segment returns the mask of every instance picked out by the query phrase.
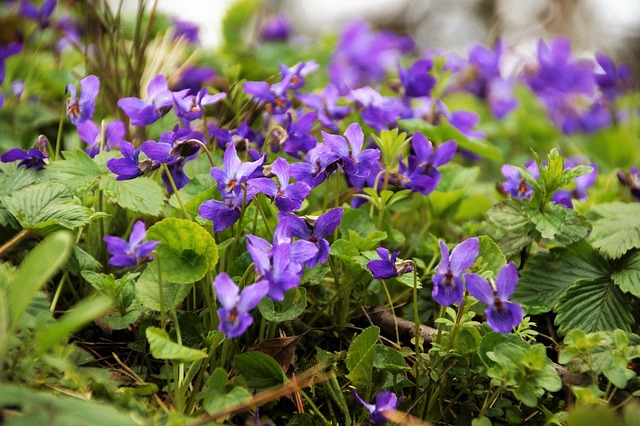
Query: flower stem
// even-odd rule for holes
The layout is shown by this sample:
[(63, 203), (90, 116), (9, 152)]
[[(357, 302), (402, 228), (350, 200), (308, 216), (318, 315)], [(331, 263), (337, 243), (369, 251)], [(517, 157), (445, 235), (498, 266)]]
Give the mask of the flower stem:
[(23, 238), (28, 235), (29, 231), (25, 229), (21, 231), (3, 245), (0, 248), (0, 255), (1, 255), (10, 248), (17, 243)]
[(164, 171), (167, 176), (174, 193), (178, 202), (180, 206), (185, 219), (191, 219), (189, 214), (188, 214), (179, 194), (179, 193), (174, 180), (166, 164), (162, 164), (162, 167)]

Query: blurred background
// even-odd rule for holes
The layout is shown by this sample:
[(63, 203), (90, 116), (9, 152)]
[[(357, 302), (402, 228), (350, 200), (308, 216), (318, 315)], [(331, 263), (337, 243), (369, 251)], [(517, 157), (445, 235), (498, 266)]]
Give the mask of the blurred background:
[[(617, 60), (631, 63), (637, 77), (639, 69), (640, 43), (640, 0), (484, 0), (304, 0), (272, 0), (263, 2), (265, 16), (283, 12), (291, 21), (294, 36), (300, 39), (315, 38), (327, 33), (337, 33), (348, 22), (356, 18), (366, 19), (377, 27), (392, 29), (413, 36), (420, 49), (440, 48), (464, 55), (472, 42), (481, 42), (491, 46), (499, 36), (518, 51), (533, 51), (537, 39), (561, 35), (570, 36), (575, 53), (591, 56), (595, 51), (605, 52)], [(207, 47), (215, 48), (221, 43), (221, 18), (235, 0), (159, 0), (158, 10), (199, 26), (201, 42)], [(126, 2), (125, 6), (135, 9), (137, 2)], [(110, 0), (114, 6), (119, 2)]]

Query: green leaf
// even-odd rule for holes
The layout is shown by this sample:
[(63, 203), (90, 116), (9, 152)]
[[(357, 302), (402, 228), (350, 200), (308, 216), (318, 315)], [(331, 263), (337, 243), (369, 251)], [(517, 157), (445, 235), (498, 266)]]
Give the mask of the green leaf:
[(479, 254), (474, 264), (473, 268), (476, 273), (482, 273), (486, 271), (492, 272), (492, 276), (495, 280), (499, 271), (507, 262), (505, 256), (497, 245), (490, 237), (484, 236), (479, 236)]
[(72, 190), (88, 190), (100, 175), (101, 171), (99, 165), (81, 149), (74, 152), (63, 152), (64, 159), (52, 162), (45, 170), (45, 177), (54, 181), (62, 183), (66, 185)]
[(633, 319), (631, 312), (631, 306), (628, 299), (616, 285), (608, 279), (599, 279), (581, 280), (567, 289), (560, 299), (556, 308), (558, 314), (555, 323), (559, 326), (558, 333), (563, 335), (572, 329), (580, 329), (586, 332), (621, 329), (629, 332)]
[(227, 373), (223, 368), (219, 367), (214, 370), (209, 379), (207, 389), (203, 398), (203, 406), (206, 412), (211, 415), (233, 406), (240, 405), (250, 400), (252, 395), (247, 389), (240, 387), (235, 387), (229, 391), (225, 391), (228, 381)]
[[(38, 421), (26, 421), (22, 424), (45, 424), (55, 426), (75, 425), (80, 426), (135, 426), (140, 424), (129, 414), (117, 411), (112, 406), (93, 401), (69, 397), (55, 394), (50, 391), (45, 392), (15, 384), (0, 383), (0, 408), (9, 408), (13, 411), (20, 407), (21, 414), (15, 414), (11, 417), (11, 421), (26, 417), (33, 419), (33, 415), (39, 415)], [(5, 419), (9, 425), (9, 419)]]
[(473, 419), (471, 425), (474, 426), (492, 426), (492, 422), (491, 421), (488, 417), (483, 416), (478, 418)]
[(191, 286), (173, 283), (163, 279), (162, 292), (163, 296), (161, 305), (159, 294), (159, 288), (157, 272), (157, 265), (153, 262), (147, 266), (147, 267), (136, 283), (135, 287), (136, 293), (136, 297), (144, 307), (157, 311), (161, 311), (161, 306), (167, 311), (181, 303), (191, 290)]
[(178, 360), (186, 362), (194, 361), (205, 358), (207, 356), (206, 352), (181, 345), (170, 340), (169, 336), (164, 330), (154, 327), (150, 327), (146, 329), (146, 336), (149, 343), (149, 348), (153, 357), (157, 359), (167, 359)]
[(90, 221), (91, 211), (87, 208), (74, 203), (66, 187), (61, 184), (43, 183), (27, 187), (9, 196), (0, 197), (0, 200), (18, 221), (23, 228), (47, 234), (61, 228), (73, 229), (85, 225)]
[(41, 353), (48, 351), (56, 345), (65, 343), (71, 334), (79, 330), (89, 322), (94, 320), (105, 314), (111, 307), (111, 301), (108, 297), (100, 296), (99, 297), (84, 299), (72, 307), (61, 317), (53, 323), (38, 330), (36, 334), (36, 345)]
[(531, 231), (534, 226), (530, 218), (532, 208), (527, 200), (513, 199), (506, 199), (503, 203), (498, 204), (489, 210), (487, 214), (489, 221), (496, 226), (512, 233), (522, 234), (526, 234)]
[(557, 242), (561, 244), (570, 244), (586, 237), (591, 228), (589, 222), (582, 216), (573, 210), (552, 202), (546, 204), (542, 212), (537, 211), (530, 216), (537, 229), (540, 233), (543, 239), (549, 242)]
[(594, 226), (589, 238), (593, 246), (608, 256), (615, 259), (620, 257), (632, 248), (640, 248), (640, 205), (636, 203), (629, 203), (615, 202), (595, 206), (587, 212), (587, 216)]
[(73, 241), (72, 235), (67, 232), (61, 231), (47, 237), (30, 252), (20, 266), (14, 276), (13, 283), (8, 292), (7, 299), (13, 325), (19, 323), (24, 312), (38, 291), (56, 272), (65, 262), (69, 254)]
[(343, 239), (338, 239), (331, 245), (330, 252), (331, 255), (350, 260), (351, 259), (359, 255), (358, 249), (349, 240)]
[(630, 293), (637, 297), (640, 297), (640, 251), (634, 251), (625, 255), (618, 267), (619, 271), (611, 275), (612, 280), (619, 286), (622, 291)]
[(378, 344), (375, 347), (373, 362), (373, 367), (377, 369), (387, 370), (395, 374), (400, 373), (409, 369), (404, 358), (400, 352), (390, 347)]
[(441, 143), (452, 139), (456, 141), (458, 147), (472, 152), (491, 160), (501, 163), (503, 162), (503, 156), (502, 151), (495, 146), (484, 140), (474, 139), (469, 138), (448, 122), (445, 117), (441, 117), (439, 124), (435, 126), (421, 119), (413, 119), (399, 120), (398, 125), (401, 129), (405, 129), (411, 132), (419, 131), (424, 134), (427, 138), (437, 143)]
[(609, 264), (587, 241), (582, 241), (566, 247), (556, 247), (545, 253), (537, 254), (527, 262), (521, 274), (513, 299), (524, 304), (541, 308), (538, 312), (545, 312), (554, 308), (562, 294), (570, 287), (582, 279), (601, 279), (609, 276), (611, 272)]
[(118, 314), (112, 314), (106, 315), (103, 319), (103, 323), (110, 327), (111, 329), (116, 330), (121, 330), (126, 329), (130, 325), (135, 323), (140, 317), (142, 312), (138, 310), (133, 310), (128, 312), (124, 315)]
[(11, 226), (15, 228), (19, 227), (18, 223), (14, 217), (2, 204), (1, 197), (6, 195), (10, 195), (19, 191), (33, 184), (37, 181), (38, 177), (36, 173), (33, 169), (18, 168), (18, 169), (6, 166), (1, 169), (2, 173), (0, 173), (0, 226)]
[(109, 199), (124, 208), (145, 215), (158, 216), (161, 212), (165, 202), (165, 198), (164, 191), (161, 185), (152, 179), (145, 177), (140, 177), (130, 180), (117, 181), (115, 175), (109, 174), (103, 176), (100, 181), (100, 188)]
[(212, 271), (218, 260), (217, 246), (213, 238), (202, 226), (188, 220), (173, 218), (166, 218), (150, 227), (147, 233), (147, 239), (161, 242), (156, 249), (161, 265), (163, 277), (172, 282), (183, 284), (190, 284), (204, 277), (207, 272)]
[(237, 355), (234, 358), (238, 372), (244, 377), (249, 387), (257, 389), (264, 389), (278, 385), (284, 382), (285, 377), (281, 367), (271, 356), (261, 352), (250, 352)]
[(352, 233), (352, 232), (365, 239), (379, 231), (366, 211), (362, 209), (351, 209), (345, 208), (339, 227), (340, 233), (343, 237), (348, 238)]
[(304, 287), (295, 287), (285, 293), (284, 301), (276, 303), (269, 298), (263, 298), (258, 307), (261, 314), (266, 320), (277, 323), (292, 320), (298, 317), (306, 308), (307, 304), (306, 291)]
[(347, 377), (353, 384), (356, 388), (361, 389), (371, 385), (372, 380), (375, 349), (380, 331), (379, 327), (375, 326), (370, 326), (363, 330), (352, 342), (347, 353), (346, 360), (346, 365), (349, 372)]

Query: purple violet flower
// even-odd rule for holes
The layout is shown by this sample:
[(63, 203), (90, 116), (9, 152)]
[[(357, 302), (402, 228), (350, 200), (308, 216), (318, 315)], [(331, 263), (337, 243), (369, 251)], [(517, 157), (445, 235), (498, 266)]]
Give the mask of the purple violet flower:
[(22, 0), (20, 3), (20, 8), (19, 12), (21, 16), (32, 20), (38, 23), (39, 27), (43, 29), (48, 27), (50, 24), (50, 18), (57, 4), (57, 0), (45, 0), (45, 1), (40, 8), (28, 1)]
[(379, 92), (368, 86), (352, 90), (350, 96), (353, 100), (364, 122), (375, 130), (379, 131), (396, 127), (396, 121), (400, 116), (404, 109), (403, 103), (400, 99), (388, 97), (383, 97)]
[(46, 153), (46, 145), (47, 139), (41, 136), (38, 140), (35, 147), (28, 150), (28, 152), (18, 148), (14, 148), (1, 155), (0, 156), (0, 161), (4, 163), (20, 161), (17, 167), (25, 167), (26, 169), (33, 168), (38, 171), (44, 168), (45, 164), (48, 164), (49, 159)]
[(253, 186), (254, 190), (262, 193), (273, 199), (276, 205), (281, 212), (292, 212), (300, 209), (303, 201), (309, 195), (311, 188), (305, 182), (297, 182), (289, 184), (290, 176), (290, 167), (287, 161), (283, 158), (277, 158), (271, 165), (271, 172), (278, 178), (279, 186), (269, 178), (257, 178), (249, 181), (249, 185)]
[(307, 260), (305, 264), (309, 268), (313, 268), (318, 264), (322, 264), (326, 262), (328, 258), (330, 249), (330, 245), (326, 238), (338, 227), (343, 214), (343, 208), (334, 208), (317, 217), (313, 225), (308, 224), (304, 219), (292, 214), (279, 214), (279, 216), (286, 227), (294, 237), (314, 243), (318, 250), (315, 256)]
[(381, 391), (376, 396), (376, 403), (372, 404), (366, 403), (357, 393), (354, 388), (353, 394), (357, 401), (365, 407), (370, 413), (369, 420), (375, 424), (383, 424), (388, 421), (385, 415), (385, 411), (395, 410), (400, 402), (395, 394), (389, 391)]
[(336, 122), (347, 116), (351, 110), (351, 106), (342, 106), (338, 105), (339, 95), (338, 89), (334, 85), (330, 84), (319, 95), (314, 93), (300, 93), (296, 95), (302, 103), (316, 112), (321, 123), (324, 127), (334, 132), (338, 132), (339, 128)]
[(467, 274), (465, 278), (467, 291), (474, 297), (487, 305), (486, 313), (487, 317), (487, 321), (494, 331), (500, 333), (509, 333), (512, 329), (520, 324), (523, 318), (523, 308), (517, 303), (508, 301), (508, 298), (514, 293), (518, 279), (518, 273), (515, 264), (512, 262), (501, 268), (495, 282), (490, 278), (489, 282), (477, 274)]
[[(572, 180), (576, 187), (572, 190), (564, 189), (560, 189), (553, 194), (551, 200), (568, 208), (573, 209), (573, 199), (584, 200), (587, 198), (587, 190), (596, 183), (598, 172), (598, 165), (595, 163), (591, 163), (593, 170), (591, 173), (579, 176)], [(579, 157), (565, 158), (564, 165), (564, 169), (573, 168), (580, 164), (586, 163)]]
[(412, 266), (409, 262), (404, 261), (400, 262), (396, 261), (398, 255), (401, 251), (397, 251), (390, 254), (388, 249), (381, 247), (376, 249), (378, 254), (381, 259), (377, 260), (373, 260), (367, 263), (367, 267), (371, 272), (374, 278), (379, 279), (387, 279), (394, 278), (414, 270)]
[(399, 77), (404, 90), (404, 95), (410, 97), (422, 97), (429, 96), (432, 88), (436, 85), (436, 78), (429, 74), (433, 66), (432, 60), (428, 59), (420, 59), (412, 64), (408, 69), (399, 66)]
[(77, 126), (92, 118), (95, 110), (95, 101), (99, 91), (100, 81), (95, 75), (89, 75), (80, 81), (81, 88), (80, 97), (76, 99), (76, 87), (68, 83), (65, 90), (70, 93), (71, 97), (65, 101), (66, 107), (67, 115), (72, 123)]
[(113, 236), (105, 236), (104, 240), (107, 245), (107, 250), (112, 257), (108, 260), (109, 265), (120, 267), (126, 267), (135, 266), (153, 259), (150, 255), (160, 242), (158, 241), (143, 241), (146, 236), (146, 229), (143, 221), (137, 221), (134, 225), (128, 242), (121, 238)]
[[(533, 191), (527, 183), (521, 177), (520, 172), (511, 165), (507, 164), (503, 165), (501, 170), (503, 175), (508, 181), (502, 183), (503, 190), (515, 198), (528, 198), (532, 195)], [(539, 176), (539, 173), (537, 165), (533, 160), (524, 165), (527, 169), (536, 180)]]
[(295, 163), (290, 166), (291, 174), (296, 180), (307, 183), (310, 187), (314, 188), (320, 184), (332, 173), (337, 169), (336, 163), (341, 159), (331, 148), (323, 144), (319, 144), (309, 151), (305, 162), (299, 162)]
[(168, 90), (168, 85), (166, 79), (163, 75), (158, 75), (149, 82), (146, 101), (133, 97), (128, 97), (118, 100), (117, 104), (131, 120), (131, 124), (137, 126), (146, 126), (156, 121), (163, 116), (167, 114), (174, 104), (174, 97), (186, 94), (186, 90), (175, 94)]
[(135, 149), (131, 143), (123, 140), (119, 144), (119, 149), (124, 158), (113, 158), (107, 161), (107, 168), (117, 176), (116, 180), (130, 180), (142, 175), (147, 172), (157, 169), (160, 165), (154, 162), (150, 159), (139, 160), (140, 148)]
[(210, 105), (218, 102), (226, 98), (226, 92), (218, 93), (214, 95), (209, 95), (206, 88), (202, 88), (197, 94), (196, 96), (188, 95), (182, 98), (176, 97), (174, 92), (174, 102), (176, 106), (176, 115), (189, 121), (192, 121), (201, 118), (203, 114), (203, 105)]
[(174, 26), (174, 40), (182, 37), (186, 40), (188, 44), (194, 45), (199, 44), (199, 25), (186, 21), (175, 18), (173, 18), (172, 22)]
[(212, 220), (214, 232), (221, 232), (234, 224), (240, 218), (240, 211), (244, 202), (247, 206), (253, 198), (254, 194), (249, 187), (245, 201), (244, 194), (223, 199), (222, 201), (216, 200), (212, 200), (204, 201), (200, 206), (198, 211), (199, 215), (208, 220)]
[(0, 45), (0, 85), (4, 82), (5, 77), (6, 69), (5, 63), (6, 59), (17, 54), (21, 52), (23, 48), (23, 44), (16, 42), (11, 42), (6, 46)]
[(262, 41), (277, 42), (288, 40), (292, 32), (292, 27), (290, 22), (286, 15), (279, 13), (267, 19), (263, 24), (260, 30), (260, 37)]
[(640, 173), (638, 167), (632, 166), (629, 173), (621, 171), (621, 170), (617, 172), (617, 176), (620, 182), (626, 187), (630, 189), (630, 191), (637, 201), (640, 201)]
[(609, 102), (613, 102), (619, 95), (629, 90), (633, 87), (633, 76), (628, 64), (623, 64), (616, 66), (612, 59), (605, 55), (598, 52), (595, 56), (597, 62), (605, 73), (595, 73), (595, 80), (604, 96)]
[(462, 303), (464, 292), (464, 284), (462, 280), (463, 273), (466, 279), (470, 274), (464, 274), (474, 263), (479, 253), (479, 240), (476, 238), (470, 238), (461, 243), (454, 248), (449, 256), (448, 246), (441, 240), (440, 245), (442, 256), (441, 262), (436, 266), (436, 272), (433, 276), (434, 288), (433, 286), (432, 296), (436, 302), (443, 306), (449, 306), (455, 303)]
[(352, 123), (345, 131), (344, 136), (328, 134), (322, 131), (323, 142), (343, 161), (343, 168), (348, 175), (353, 175), (361, 177), (366, 177), (369, 175), (374, 163), (380, 158), (380, 151), (377, 149), (367, 149), (363, 150), (364, 136), (362, 129), (358, 123)]
[(238, 287), (224, 271), (216, 277), (213, 284), (218, 299), (222, 307), (217, 310), (220, 320), (218, 330), (224, 333), (227, 339), (231, 339), (242, 335), (249, 327), (253, 322), (253, 318), (248, 312), (256, 307), (268, 291), (268, 283), (261, 281), (245, 287), (240, 291)]
[(86, 150), (87, 154), (92, 158), (100, 152), (103, 151), (109, 151), (113, 148), (117, 147), (123, 140), (126, 130), (124, 123), (118, 120), (115, 120), (106, 126), (105, 139), (103, 142), (100, 128), (91, 120), (88, 120), (77, 126), (78, 137), (92, 147)]
[(412, 144), (415, 155), (408, 156), (407, 167), (403, 162), (399, 161), (399, 173), (407, 177), (410, 180), (404, 186), (415, 192), (419, 192), (426, 195), (434, 191), (441, 179), (441, 175), (437, 168), (451, 161), (457, 150), (457, 145), (455, 141), (448, 141), (441, 144), (434, 150), (433, 145), (421, 132), (415, 132), (412, 139)]
[(270, 86), (267, 82), (260, 81), (256, 82), (252, 81), (248, 81), (243, 84), (243, 89), (246, 93), (259, 101), (265, 103), (264, 109), (269, 114), (279, 115), (284, 114), (288, 111), (291, 106), (291, 101), (287, 96), (287, 92), (290, 88), (291, 81), (294, 74), (289, 72), (283, 75), (281, 81)]
[(281, 142), (282, 150), (288, 154), (296, 158), (301, 158), (300, 153), (306, 153), (317, 145), (317, 141), (315, 137), (309, 134), (311, 131), (317, 116), (315, 112), (310, 112), (300, 116), (297, 121), (294, 122), (290, 114), (288, 114), (288, 120), (284, 142)]
[(228, 198), (240, 195), (242, 191), (242, 185), (257, 168), (262, 165), (265, 159), (265, 155), (261, 156), (258, 160), (251, 162), (241, 162), (237, 154), (235, 144), (232, 143), (227, 146), (223, 159), (223, 165), (224, 169), (216, 168), (211, 168), (211, 175), (218, 183), (218, 188), (221, 192), (223, 198)]
[(195, 67), (189, 66), (184, 69), (176, 83), (172, 86), (172, 90), (177, 91), (188, 90), (187, 95), (196, 95), (204, 86), (212, 83), (212, 81), (216, 75), (216, 73), (211, 67)]

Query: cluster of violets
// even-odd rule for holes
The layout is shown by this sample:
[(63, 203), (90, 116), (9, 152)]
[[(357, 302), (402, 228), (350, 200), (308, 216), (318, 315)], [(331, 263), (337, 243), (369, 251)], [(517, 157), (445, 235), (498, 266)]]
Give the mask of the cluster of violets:
[[(211, 94), (202, 86), (216, 74), (208, 68), (188, 68), (179, 83), (170, 88), (164, 75), (155, 76), (148, 84), (145, 98), (125, 97), (117, 102), (132, 126), (145, 127), (173, 112), (176, 125), (153, 140), (147, 140), (136, 146), (125, 140), (126, 124), (117, 120), (97, 126), (93, 116), (100, 85), (98, 77), (91, 75), (81, 80), (79, 93), (74, 85), (68, 85), (67, 115), (92, 156), (118, 147), (123, 157), (109, 160), (106, 166), (121, 180), (131, 180), (162, 167), (162, 177), (169, 194), (183, 187), (190, 181), (183, 168), (209, 145), (224, 150), (222, 166), (210, 169), (221, 197), (201, 203), (199, 215), (211, 221), (216, 234), (234, 225), (259, 193), (272, 201), (280, 212), (272, 243), (254, 235), (247, 235), (247, 248), (255, 266), (256, 283), (241, 289), (223, 272), (213, 282), (220, 302), (220, 329), (230, 338), (240, 336), (254, 321), (249, 313), (264, 296), (282, 302), (285, 292), (298, 285), (304, 269), (326, 262), (330, 250), (327, 238), (338, 226), (343, 212), (339, 207), (316, 217), (301, 217), (296, 214), (311, 191), (333, 174), (342, 173), (348, 185), (358, 191), (384, 181), (398, 189), (406, 189), (427, 195), (436, 189), (441, 177), (437, 168), (451, 161), (459, 148), (454, 140), (435, 145), (418, 131), (411, 136), (411, 153), (393, 165), (382, 163), (380, 151), (372, 140), (366, 140), (361, 124), (351, 123), (341, 135), (346, 119), (356, 112), (363, 123), (377, 131), (396, 128), (400, 119), (421, 118), (435, 124), (444, 118), (468, 138), (484, 138), (475, 127), (480, 117), (469, 111), (449, 111), (445, 104), (431, 95), (437, 81), (433, 71), (435, 61), (444, 61), (444, 70), (452, 72), (448, 91), (466, 91), (486, 101), (495, 117), (504, 118), (518, 105), (513, 90), (518, 83), (528, 85), (546, 107), (554, 123), (566, 133), (594, 131), (618, 119), (612, 102), (631, 85), (628, 67), (616, 67), (608, 57), (597, 55), (597, 64), (572, 58), (568, 40), (560, 38), (538, 46), (536, 62), (526, 67), (523, 76), (508, 76), (504, 71), (505, 44), (500, 42), (492, 49), (476, 44), (466, 58), (429, 51), (406, 68), (399, 65), (402, 55), (416, 50), (411, 39), (382, 31), (374, 31), (364, 22), (355, 22), (343, 32), (328, 68), (330, 84), (317, 93), (304, 92), (305, 78), (319, 67), (314, 61), (302, 62), (290, 67), (280, 64), (280, 79), (274, 83), (249, 81), (243, 84), (243, 91), (262, 107), (261, 119), (229, 129), (203, 119), (206, 107), (224, 101), (226, 93)], [(468, 272), (478, 254), (478, 239), (469, 239), (451, 251), (441, 242), (442, 260), (434, 277), (433, 298), (444, 306), (462, 302), (464, 289), (487, 305), (487, 320), (495, 331), (508, 332), (522, 320), (521, 306), (508, 301), (519, 276), (512, 263), (502, 268), (494, 282)], [(116, 237), (106, 237), (112, 266), (134, 266), (149, 259), (155, 242), (144, 242), (144, 224), (135, 224), (129, 243)], [(389, 279), (413, 270), (412, 262), (397, 261), (398, 253), (378, 248), (380, 259), (371, 261), (368, 266), (375, 279)], [(572, 208), (573, 199), (583, 199), (597, 176), (597, 166), (592, 173), (575, 179), (575, 189), (558, 191), (553, 200)], [(42, 169), (47, 159), (44, 148), (27, 151), (13, 149), (0, 157), (3, 162), (21, 161), (20, 166)], [(531, 190), (515, 168), (506, 164), (503, 169), (505, 193), (517, 198), (531, 197)], [(261, 29), (263, 41), (286, 40), (292, 31), (278, 15)], [(47, 1), (40, 9), (25, 8), (24, 15), (46, 26), (55, 2)], [(195, 44), (198, 39), (196, 30), (186, 22), (175, 22), (175, 35)], [(20, 52), (21, 45), (0, 46), (0, 83), (6, 58)], [(294, 162), (281, 157), (267, 165), (267, 151), (286, 153)], [(395, 69), (399, 78), (384, 88), (382, 79)], [(620, 178), (637, 186), (637, 169)], [(588, 162), (574, 157), (565, 161), (566, 168)], [(539, 175), (535, 163), (526, 166), (535, 178)], [(365, 202), (364, 198), (353, 197), (353, 208)], [(321, 126), (321, 141), (311, 132)]]

